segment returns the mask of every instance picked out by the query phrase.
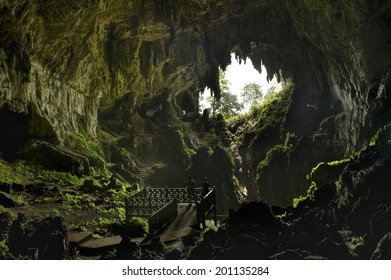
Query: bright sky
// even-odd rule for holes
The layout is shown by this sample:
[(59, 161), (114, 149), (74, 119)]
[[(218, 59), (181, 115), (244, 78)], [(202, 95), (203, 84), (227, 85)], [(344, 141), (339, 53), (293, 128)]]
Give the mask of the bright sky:
[(231, 64), (227, 68), (225, 72), (225, 78), (229, 81), (230, 85), (230, 92), (239, 96), (237, 97), (240, 98), (240, 94), (244, 86), (249, 83), (256, 83), (260, 85), (263, 92), (266, 93), (270, 86), (269, 85), (266, 78), (267, 74), (266, 68), (262, 64), (262, 73), (259, 73), (254, 67), (250, 59), (247, 59), (245, 64), (243, 60), (241, 65), (235, 58), (235, 54), (231, 54)]
[[(276, 86), (277, 83), (274, 78), (269, 84), (267, 81), (267, 73), (266, 69), (262, 64), (262, 73), (259, 73), (254, 67), (251, 60), (247, 59), (244, 63), (243, 59), (241, 64), (237, 61), (234, 54), (232, 52), (231, 57), (231, 64), (227, 68), (225, 72), (225, 76), (229, 83), (230, 92), (237, 95), (239, 101), (241, 101), (240, 94), (244, 86), (249, 83), (256, 83), (260, 85), (263, 93), (266, 94), (268, 90), (272, 85)], [(210, 96), (210, 92), (207, 88), (202, 95), (200, 101), (200, 105), (202, 109), (210, 107), (209, 103), (206, 101), (206, 97)], [(245, 108), (246, 112), (249, 108)]]

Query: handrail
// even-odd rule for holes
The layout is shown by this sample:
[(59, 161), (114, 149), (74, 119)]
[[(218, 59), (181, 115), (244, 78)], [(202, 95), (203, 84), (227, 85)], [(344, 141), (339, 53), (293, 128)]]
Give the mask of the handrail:
[(127, 197), (129, 198), (125, 198), (125, 207), (126, 215), (129, 216), (136, 216), (147, 217), (151, 215), (165, 205), (170, 202), (171, 202), (172, 199), (166, 198), (160, 198), (156, 199), (151, 197), (144, 198), (144, 197), (137, 198), (139, 197)]
[(201, 222), (205, 228), (205, 219), (208, 214), (213, 210), (214, 210), (214, 221), (216, 226), (217, 215), (216, 208), (216, 192), (214, 187), (213, 189), (209, 191), (207, 195), (201, 199), (200, 203), (196, 206), (197, 216), (197, 224), (198, 226)]
[[(137, 193), (133, 195), (133, 197), (138, 198), (144, 197), (162, 198), (176, 198), (178, 203), (185, 203), (189, 202), (188, 192), (186, 188), (171, 188), (165, 187), (167, 188), (154, 188), (144, 189)], [(195, 188), (195, 191), (198, 197), (201, 193), (201, 188)]]
[(177, 201), (174, 197), (169, 203), (165, 205), (150, 216), (148, 220), (149, 226), (149, 235), (153, 234), (162, 228), (173, 219), (177, 216)]
[[(150, 189), (144, 189), (130, 197), (125, 198), (125, 205), (126, 223), (128, 223), (131, 216), (139, 216), (148, 218), (150, 234), (153, 234), (177, 216), (177, 211), (178, 203), (189, 203), (189, 195), (186, 188), (152, 188)], [(196, 206), (197, 220), (197, 226), (201, 223), (205, 226), (205, 218), (214, 209), (214, 219), (216, 224), (217, 215), (216, 212), (216, 192), (214, 188), (204, 197), (201, 196), (201, 188), (196, 188), (196, 194), (199, 199)]]

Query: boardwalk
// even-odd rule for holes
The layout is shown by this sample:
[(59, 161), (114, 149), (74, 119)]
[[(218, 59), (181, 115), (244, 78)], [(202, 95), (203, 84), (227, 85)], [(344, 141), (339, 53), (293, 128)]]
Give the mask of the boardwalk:
[[(155, 236), (159, 237), (162, 242), (170, 242), (182, 239), (183, 238), (200, 234), (200, 230), (197, 224), (197, 211), (195, 206), (190, 206), (186, 203), (180, 203), (177, 208), (178, 212), (177, 216), (168, 224), (162, 229), (153, 235), (146, 237), (133, 238), (132, 241), (136, 241), (141, 245), (148, 245)], [(94, 255), (118, 246), (122, 240), (122, 236), (114, 236), (105, 238), (95, 239), (92, 238), (92, 233), (85, 232), (81, 233), (71, 231), (68, 234), (68, 238), (71, 244), (76, 246), (88, 255)], [(208, 227), (214, 228), (213, 223), (206, 223)]]

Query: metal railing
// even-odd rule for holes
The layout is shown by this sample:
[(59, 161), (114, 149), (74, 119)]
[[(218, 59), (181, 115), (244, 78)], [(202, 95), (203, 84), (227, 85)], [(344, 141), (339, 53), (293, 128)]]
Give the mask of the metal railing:
[(201, 223), (204, 227), (205, 229), (205, 220), (208, 214), (209, 215), (213, 210), (214, 212), (214, 220), (215, 226), (217, 222), (216, 201), (216, 192), (214, 188), (206, 195), (206, 196), (202, 198), (196, 208), (197, 212), (197, 226)]
[(177, 216), (177, 202), (175, 198), (172, 200), (150, 216), (148, 220), (149, 226), (149, 234), (151, 235), (161, 229), (172, 220)]
[(128, 218), (132, 216), (147, 217), (151, 216), (153, 214), (164, 206), (169, 203), (174, 199), (170, 198), (164, 198), (142, 197), (136, 197), (132, 196), (125, 199), (125, 208), (127, 220), (126, 220), (128, 223)]
[[(147, 189), (144, 189), (132, 196), (132, 197), (136, 198), (140, 198), (153, 197), (154, 199), (161, 198), (176, 198), (178, 203), (186, 203), (189, 201), (189, 197), (188, 192), (186, 188), (151, 188)], [(196, 196), (197, 194), (198, 199), (200, 199), (201, 193), (201, 188), (195, 188)]]
[[(151, 188), (149, 189), (145, 189), (129, 197), (125, 198), (125, 204), (126, 222), (127, 224), (132, 216), (137, 216), (147, 218), (149, 225), (149, 234), (151, 235), (158, 231), (175, 218), (178, 214), (177, 209), (179, 203), (189, 203), (189, 195), (186, 188)], [(196, 195), (198, 199), (198, 204), (196, 205), (197, 219), (197, 226), (201, 223), (205, 226), (205, 217), (214, 209), (214, 219), (216, 225), (216, 192), (214, 188), (204, 197), (201, 197), (201, 188), (196, 188)]]

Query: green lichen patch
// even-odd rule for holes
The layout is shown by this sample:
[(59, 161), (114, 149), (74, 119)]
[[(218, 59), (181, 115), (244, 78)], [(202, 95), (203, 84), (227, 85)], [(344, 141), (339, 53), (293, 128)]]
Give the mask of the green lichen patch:
[(2, 160), (0, 160), (0, 183), (12, 184), (15, 183), (21, 183), (21, 179), (12, 169), (12, 167)]
[(80, 185), (84, 182), (84, 178), (74, 175), (68, 172), (62, 172), (50, 170), (45, 169), (39, 166), (34, 166), (25, 161), (19, 160), (14, 163), (13, 169), (15, 173), (30, 179), (32, 180), (41, 181), (46, 183), (55, 185), (60, 186), (76, 186)]
[(104, 162), (104, 151), (102, 145), (95, 139), (83, 132), (70, 131), (67, 135), (65, 142), (66, 146), (72, 150), (77, 152), (90, 158), (93, 158), (101, 162)]
[(315, 182), (312, 182), (310, 187), (308, 188), (307, 193), (305, 196), (300, 196), (296, 198), (293, 199), (292, 206), (295, 208), (297, 208), (299, 205), (301, 203), (308, 200), (310, 201), (314, 201), (315, 199), (315, 192), (318, 188)]

